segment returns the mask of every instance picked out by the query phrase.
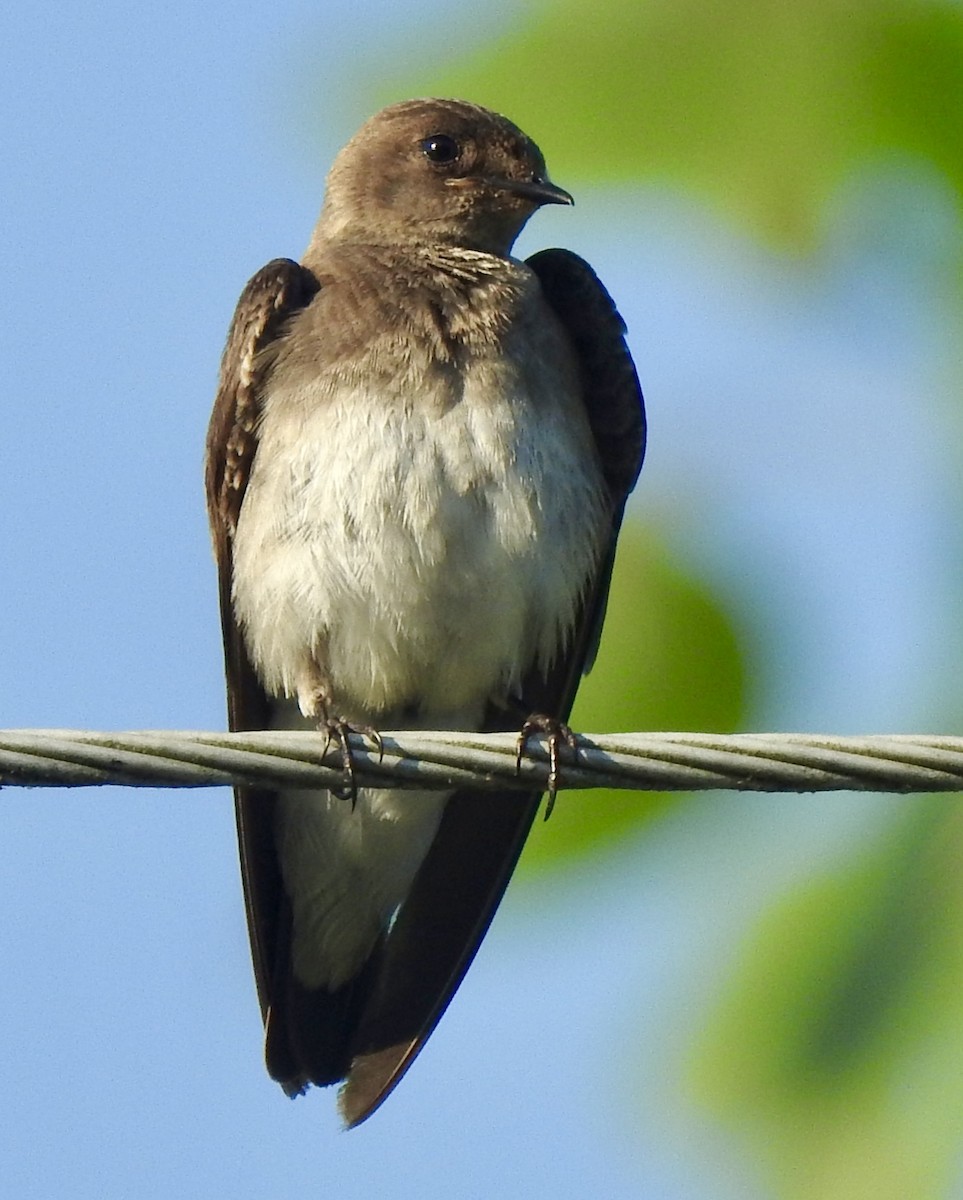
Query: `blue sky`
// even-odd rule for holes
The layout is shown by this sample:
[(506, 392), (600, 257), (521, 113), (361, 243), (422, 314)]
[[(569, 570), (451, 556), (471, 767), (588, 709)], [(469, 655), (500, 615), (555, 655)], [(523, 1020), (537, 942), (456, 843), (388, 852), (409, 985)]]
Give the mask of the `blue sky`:
[[(375, 1119), (349, 1136), (339, 1132), (330, 1092), (289, 1103), (262, 1070), (259, 1021), (247, 953), (228, 792), (7, 791), (0, 798), (0, 1168), (11, 1196), (40, 1197), (318, 1194), (452, 1197), (592, 1195), (726, 1198), (763, 1195), (748, 1166), (685, 1102), (675, 1055), (725, 964), (728, 946), (770, 890), (848, 844), (870, 820), (867, 802), (829, 797), (785, 813), (761, 798), (706, 798), (604, 864), (586, 864), (559, 895), (529, 883), (514, 889), (466, 983), (418, 1065)], [(429, 55), (474, 9), (370, 3), (261, 7), (173, 2), (152, 11), (110, 4), (20, 6), (6, 18), (0, 72), (3, 106), (2, 352), (0, 727), (222, 728), (225, 720), (214, 583), (201, 490), (201, 451), (223, 337), (241, 285), (263, 262), (306, 245), (330, 156), (366, 114), (364, 81), (394, 55)], [(650, 457), (636, 503), (754, 622), (766, 654), (758, 680), (763, 725), (853, 732), (946, 726), (938, 697), (959, 657), (957, 471), (950, 433), (958, 367), (932, 279), (954, 229), (940, 185), (894, 168), (872, 172), (840, 194), (826, 247), (807, 265), (782, 260), (665, 190), (579, 191), (576, 211), (539, 214), (521, 248), (566, 243), (592, 261), (625, 312), (653, 418)], [(551, 161), (552, 130), (530, 130)]]

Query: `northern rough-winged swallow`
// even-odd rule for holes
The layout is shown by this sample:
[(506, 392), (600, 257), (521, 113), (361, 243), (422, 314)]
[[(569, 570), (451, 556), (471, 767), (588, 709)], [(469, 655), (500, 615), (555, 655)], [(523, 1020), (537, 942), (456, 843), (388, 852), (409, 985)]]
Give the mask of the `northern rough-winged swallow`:
[[(302, 262), (275, 259), (253, 277), (241, 295), (227, 341), (207, 444), (206, 487), (219, 579), (231, 729), (330, 729), (344, 742), (344, 729), (548, 730), (557, 747), (579, 682), (595, 656), (623, 508), (640, 470), (646, 436), (642, 399), (620, 316), (588, 264), (564, 249), (546, 250), (523, 262), (509, 256), (513, 242), (537, 207), (572, 199), (549, 180), (539, 148), (507, 119), (470, 103), (415, 99), (389, 107), (367, 122), (333, 162), (321, 215)], [(350, 1126), (366, 1118), (395, 1086), (429, 1036), (463, 977), (500, 901), (538, 806), (538, 793), (359, 789), (353, 798), (322, 789), (272, 792), (240, 787), (235, 792), (244, 894), (270, 1074), (290, 1094), (344, 1080), (340, 1108)]]

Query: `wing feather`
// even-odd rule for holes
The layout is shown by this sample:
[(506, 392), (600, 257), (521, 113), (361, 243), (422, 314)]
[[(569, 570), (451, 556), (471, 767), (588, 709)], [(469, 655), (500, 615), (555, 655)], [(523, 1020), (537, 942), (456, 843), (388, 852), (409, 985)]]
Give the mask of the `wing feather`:
[[(222, 359), (218, 389), (207, 436), (205, 478), (208, 511), (218, 575), (219, 598), (227, 684), (229, 725), (232, 730), (263, 729), (267, 723), (269, 705), (245, 650), (234, 616), (232, 593), (232, 541), (256, 453), (261, 393), (267, 368), (264, 350), (281, 334), (291, 316), (306, 305), (319, 288), (313, 274), (290, 259), (276, 259), (257, 272), (243, 290), (232, 321)], [(267, 1014), (271, 976), (278, 936), (279, 908), (283, 897), (270, 823), (270, 794), (237, 787), (235, 797), (243, 885), (256, 982), (263, 1016)]]

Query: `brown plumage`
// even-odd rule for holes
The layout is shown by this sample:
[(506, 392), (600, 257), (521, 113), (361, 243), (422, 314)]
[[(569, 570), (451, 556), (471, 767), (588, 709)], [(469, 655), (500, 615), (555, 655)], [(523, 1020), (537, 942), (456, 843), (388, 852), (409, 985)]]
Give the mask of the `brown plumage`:
[[(241, 296), (228, 339), (208, 439), (206, 487), (218, 571), (231, 729), (339, 726), (516, 729), (530, 712), (564, 722), (597, 646), (623, 506), (641, 467), (645, 433), (642, 399), (619, 314), (589, 266), (567, 250), (545, 250), (523, 264), (508, 256), (519, 230), (540, 204), (571, 202), (547, 177), (539, 148), (506, 119), (461, 101), (419, 100), (391, 107), (370, 120), (335, 160), (317, 228), (302, 263), (277, 259), (255, 275)], [(539, 804), (533, 792), (425, 794), (362, 789), (355, 804), (323, 791), (273, 793), (239, 787), (236, 796), (241, 862), (256, 981), (266, 1027), (268, 1069), (289, 1093), (345, 1079), (341, 1109), (351, 1125), (372, 1113), (407, 1070), (456, 990), (495, 912)]]

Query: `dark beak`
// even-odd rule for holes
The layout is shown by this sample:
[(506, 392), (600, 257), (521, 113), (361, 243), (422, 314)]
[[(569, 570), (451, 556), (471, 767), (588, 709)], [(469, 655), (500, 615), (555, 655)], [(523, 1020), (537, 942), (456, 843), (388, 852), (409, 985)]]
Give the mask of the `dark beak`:
[(531, 181), (516, 180), (501, 178), (491, 178), (487, 180), (490, 185), (510, 191), (529, 199), (538, 204), (561, 204), (570, 206), (574, 205), (574, 199), (568, 192), (545, 179), (537, 178)]

